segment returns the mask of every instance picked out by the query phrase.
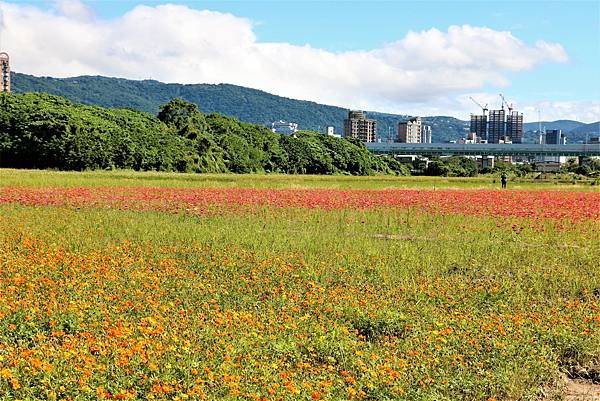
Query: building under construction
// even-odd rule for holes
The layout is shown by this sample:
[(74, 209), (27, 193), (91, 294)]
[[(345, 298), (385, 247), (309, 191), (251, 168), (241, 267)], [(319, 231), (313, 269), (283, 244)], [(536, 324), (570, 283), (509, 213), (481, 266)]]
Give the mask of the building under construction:
[(487, 137), (488, 139), (488, 143), (499, 143), (499, 141), (505, 137), (505, 112), (504, 108), (499, 110), (489, 110), (488, 127)]
[(470, 127), (470, 132), (475, 138), (475, 140), (482, 140), (487, 141), (487, 123), (488, 123), (486, 114), (479, 115), (471, 114)]
[(2, 76), (1, 79), (1, 92), (10, 92), (11, 90), (10, 62), (9, 55), (4, 52), (0, 52), (0, 67)]
[[(488, 110), (487, 105), (483, 106), (472, 98), (470, 99), (482, 109), (482, 115), (471, 114), (470, 133), (475, 135), (480, 142), (484, 140), (490, 143), (522, 143), (523, 133), (523, 114), (513, 110), (512, 104), (508, 104), (502, 94), (500, 94), (502, 102), (502, 108), (497, 110)], [(508, 110), (508, 115), (505, 109), (505, 104)]]
[(514, 143), (522, 143), (523, 133), (523, 114), (516, 111), (511, 110), (506, 120), (506, 127), (505, 136), (509, 138)]

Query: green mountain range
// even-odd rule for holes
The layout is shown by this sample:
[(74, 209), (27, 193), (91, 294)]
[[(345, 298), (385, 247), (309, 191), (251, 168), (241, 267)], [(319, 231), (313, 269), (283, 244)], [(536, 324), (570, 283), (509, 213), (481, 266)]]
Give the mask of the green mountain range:
[[(31, 92), (44, 92), (61, 96), (78, 103), (114, 108), (130, 108), (156, 114), (160, 106), (175, 98), (180, 98), (198, 105), (199, 109), (205, 113), (214, 112), (234, 117), (242, 121), (269, 126), (272, 122), (280, 120), (299, 123), (299, 128), (323, 132), (327, 126), (333, 126), (337, 134), (343, 132), (343, 120), (347, 117), (348, 109), (277, 96), (263, 91), (229, 84), (167, 84), (152, 80), (144, 80), (140, 81), (98, 76), (84, 76), (68, 78), (37, 77), (19, 73), (13, 73), (12, 80), (13, 91), (18, 93)], [(423, 118), (425, 123), (432, 126), (433, 143), (460, 139), (468, 134), (469, 122), (446, 116), (435, 116)], [(599, 123), (587, 124), (569, 120), (561, 120), (553, 122), (543, 122), (546, 129), (562, 129), (570, 143), (583, 141), (586, 137), (598, 135)], [(405, 120), (410, 116), (373, 112), (367, 112), (367, 116), (378, 121), (378, 136), (384, 140), (395, 135), (398, 122)], [(538, 123), (527, 123), (524, 128), (526, 142), (536, 142)]]

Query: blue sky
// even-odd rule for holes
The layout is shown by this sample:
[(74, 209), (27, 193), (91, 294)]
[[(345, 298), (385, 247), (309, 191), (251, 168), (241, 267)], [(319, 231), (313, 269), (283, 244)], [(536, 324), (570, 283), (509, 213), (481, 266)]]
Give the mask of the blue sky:
[[(122, 75), (128, 78), (153, 78), (165, 81), (190, 82), (195, 80), (209, 82), (224, 81), (259, 88), (276, 94), (343, 106), (410, 114), (442, 113), (467, 118), (469, 109), (475, 107), (468, 99), (469, 94), (492, 106), (498, 106), (500, 91), (527, 113), (526, 120), (534, 120), (531, 114), (538, 109), (549, 118), (574, 118), (591, 121), (600, 120), (600, 1), (549, 1), (511, 2), (487, 1), (454, 2), (450, 1), (183, 1), (45, 1), (0, 1), (4, 16), (3, 46), (11, 45), (10, 24), (6, 16), (29, 4), (37, 13), (35, 18), (51, 18), (61, 15), (82, 22), (71, 29), (81, 32), (88, 27), (92, 33), (112, 25), (114, 30), (125, 25), (124, 18), (141, 4), (158, 11), (166, 3), (183, 6), (171, 12), (188, 15), (185, 20), (193, 30), (212, 30), (193, 34), (194, 41), (218, 41), (232, 32), (239, 32), (240, 38), (254, 35), (240, 54), (255, 54), (256, 45), (261, 48), (246, 74), (242, 71), (221, 72), (231, 61), (213, 65), (205, 65), (206, 55), (216, 56), (214, 50), (187, 48), (181, 52), (182, 60), (189, 60), (194, 54), (204, 54), (202, 58), (188, 64), (188, 70), (169, 74), (166, 69), (149, 70), (147, 76), (128, 60), (121, 60), (131, 70), (96, 69), (101, 75)], [(439, 40), (453, 42), (445, 45), (450, 55), (467, 52), (471, 58), (470, 41), (476, 46), (496, 47), (496, 41), (509, 41), (506, 57), (514, 63), (503, 63), (502, 54), (491, 54), (476, 63), (456, 64), (464, 61), (464, 53), (447, 62), (417, 54), (418, 62), (411, 61), (410, 46), (403, 42), (410, 31), (417, 34), (414, 43), (437, 47), (432, 41)], [(49, 68), (47, 75), (61, 76), (76, 73), (94, 73), (89, 54), (66, 54), (62, 60), (70, 65), (62, 70)], [(279, 51), (294, 67), (284, 71), (287, 82), (274, 82), (283, 69), (277, 68), (266, 77), (259, 76), (261, 70), (277, 61)], [(195, 10), (211, 10), (222, 22), (213, 26), (200, 15), (192, 15)], [(24, 63), (18, 66), (25, 72), (40, 74), (40, 68)], [(370, 71), (366, 58), (373, 56), (381, 65)], [(79, 8), (85, 8), (92, 17), (83, 22)], [(238, 39), (228, 36), (220, 46), (237, 43)], [(137, 18), (156, 18), (155, 14), (138, 12)], [(134, 28), (129, 27), (123, 31), (132, 36), (138, 35)], [(398, 44), (393, 49), (380, 53), (388, 44)], [(355, 85), (350, 77), (366, 77)], [(166, 38), (174, 35), (165, 24)], [(233, 22), (222, 16), (229, 14), (235, 17)], [(451, 33), (451, 27), (473, 27), (455, 30)], [(398, 81), (393, 77), (392, 71), (398, 71)], [(290, 84), (293, 79), (306, 85)], [(471, 76), (478, 84), (468, 84)], [(47, 25), (62, 23), (55, 19)], [(313, 66), (323, 62), (321, 70)], [(549, 45), (537, 46), (540, 40)], [(331, 90), (324, 89), (331, 81)], [(348, 75), (343, 81), (337, 77)], [(94, 43), (100, 49), (104, 44)]]

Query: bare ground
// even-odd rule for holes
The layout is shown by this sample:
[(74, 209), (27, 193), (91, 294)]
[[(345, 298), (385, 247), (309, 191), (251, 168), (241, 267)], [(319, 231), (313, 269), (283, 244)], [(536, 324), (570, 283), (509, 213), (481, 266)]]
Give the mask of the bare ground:
[(584, 380), (571, 379), (565, 378), (566, 391), (565, 398), (566, 401), (600, 401), (600, 384), (594, 384), (590, 381)]

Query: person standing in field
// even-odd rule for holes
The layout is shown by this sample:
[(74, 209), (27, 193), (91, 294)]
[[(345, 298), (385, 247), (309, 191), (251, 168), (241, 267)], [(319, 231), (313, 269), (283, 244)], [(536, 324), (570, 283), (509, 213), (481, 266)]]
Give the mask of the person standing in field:
[(507, 176), (506, 172), (503, 172), (501, 175), (501, 181), (502, 189), (506, 189), (507, 181)]

